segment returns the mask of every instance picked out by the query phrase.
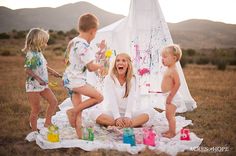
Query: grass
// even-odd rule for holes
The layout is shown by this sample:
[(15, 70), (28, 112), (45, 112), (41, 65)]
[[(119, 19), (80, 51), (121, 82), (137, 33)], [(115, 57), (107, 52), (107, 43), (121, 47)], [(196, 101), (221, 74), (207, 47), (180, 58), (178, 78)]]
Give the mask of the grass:
[[(184, 71), (189, 88), (192, 95), (197, 102), (198, 108), (192, 112), (188, 112), (180, 115), (186, 116), (189, 119), (193, 120), (193, 126), (188, 126), (192, 132), (195, 132), (197, 136), (204, 139), (204, 140), (200, 147), (229, 147), (229, 152), (219, 153), (206, 153), (189, 151), (180, 153), (177, 155), (236, 155), (235, 149), (236, 145), (236, 138), (235, 133), (236, 127), (235, 123), (236, 97), (236, 72), (235, 68), (228, 68), (224, 71), (220, 71), (211, 66), (187, 65), (184, 69)], [(29, 118), (30, 108), (25, 91), (25, 75), (23, 65), (24, 57), (16, 55), (17, 56), (7, 56), (9, 57), (0, 56), (0, 71), (1, 75), (0, 80), (0, 143), (0, 155), (50, 155), (54, 156), (65, 155), (86, 155), (90, 156), (111, 155), (117, 155), (121, 156), (130, 154), (113, 150), (100, 150), (91, 152), (87, 152), (77, 148), (64, 149), (46, 150), (41, 149), (35, 142), (30, 143), (25, 141), (24, 139), (30, 130), (28, 119)], [(61, 73), (64, 71), (64, 65), (61, 56), (57, 56), (47, 53), (46, 57), (50, 66)], [(67, 96), (66, 92), (63, 88), (60, 80), (49, 77), (50, 81), (57, 81), (60, 86), (53, 88), (53, 90), (60, 104)], [(41, 106), (42, 106), (40, 116), (43, 117), (47, 106), (46, 102), (42, 100)], [(147, 149), (139, 154), (145, 156), (156, 154), (152, 151)]]

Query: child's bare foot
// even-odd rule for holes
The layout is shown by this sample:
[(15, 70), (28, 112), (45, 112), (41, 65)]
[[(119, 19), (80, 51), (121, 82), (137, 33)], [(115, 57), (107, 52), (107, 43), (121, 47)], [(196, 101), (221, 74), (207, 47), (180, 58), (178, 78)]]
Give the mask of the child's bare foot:
[(169, 132), (162, 135), (164, 137), (169, 138), (173, 138), (176, 134), (172, 132), (169, 131)]
[(75, 126), (76, 118), (76, 114), (74, 113), (72, 109), (70, 109), (66, 111), (67, 116), (70, 124), (74, 129)]

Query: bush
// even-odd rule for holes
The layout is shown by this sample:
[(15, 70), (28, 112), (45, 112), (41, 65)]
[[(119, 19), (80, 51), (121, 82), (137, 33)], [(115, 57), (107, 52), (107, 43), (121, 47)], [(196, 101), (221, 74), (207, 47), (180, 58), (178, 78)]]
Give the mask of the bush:
[(190, 56), (194, 56), (196, 53), (197, 52), (193, 49), (187, 49), (186, 52), (187, 55)]
[(203, 65), (208, 64), (210, 61), (208, 57), (200, 57), (196, 59), (196, 64)]
[(225, 60), (221, 60), (217, 62), (217, 69), (220, 70), (225, 70), (227, 65), (226, 61)]
[(48, 43), (48, 45), (51, 45), (56, 43), (56, 37), (53, 35), (52, 34), (49, 38)]
[(58, 30), (57, 35), (61, 36), (65, 36), (65, 33), (63, 31), (59, 31)]
[(20, 31), (16, 33), (14, 37), (15, 39), (19, 39), (27, 37), (26, 36), (26, 31)]
[(236, 65), (236, 59), (231, 59), (227, 62), (229, 62), (229, 65)]
[(0, 33), (0, 39), (9, 39), (10, 37), (11, 36), (6, 33)]
[(65, 34), (70, 35), (77, 35), (79, 33), (75, 30), (77, 29), (72, 29)]
[(6, 51), (2, 51), (0, 54), (2, 56), (11, 56), (11, 52), (8, 50), (4, 50)]
[(187, 63), (187, 59), (184, 57), (182, 57), (180, 61), (180, 63), (183, 69), (185, 67)]

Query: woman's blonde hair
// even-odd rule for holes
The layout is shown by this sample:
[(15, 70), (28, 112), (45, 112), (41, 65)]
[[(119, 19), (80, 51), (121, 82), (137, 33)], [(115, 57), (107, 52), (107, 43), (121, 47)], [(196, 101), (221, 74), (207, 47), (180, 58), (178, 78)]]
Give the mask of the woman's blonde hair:
[(42, 52), (40, 51), (44, 50), (45, 46), (47, 43), (49, 39), (49, 35), (48, 32), (42, 29), (38, 28), (31, 28), (26, 37), (25, 43), (25, 47), (21, 50), (24, 51), (25, 51), (25, 52), (30, 50), (35, 51)]
[(133, 75), (133, 68), (131, 60), (131, 58), (128, 54), (124, 53), (121, 53), (117, 55), (114, 63), (113, 64), (112, 71), (111, 69), (111, 74), (110, 74), (114, 81), (114, 79), (115, 75), (118, 79), (118, 72), (116, 66), (116, 61), (118, 57), (118, 56), (122, 56), (126, 58), (128, 65), (128, 66), (125, 76), (126, 86), (124, 87), (126, 87), (124, 96), (122, 97), (124, 98), (128, 97), (131, 87), (131, 82)]

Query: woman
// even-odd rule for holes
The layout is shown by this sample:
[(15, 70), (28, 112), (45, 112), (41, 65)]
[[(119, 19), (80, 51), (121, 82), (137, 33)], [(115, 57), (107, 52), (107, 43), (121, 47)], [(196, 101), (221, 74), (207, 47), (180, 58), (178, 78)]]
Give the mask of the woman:
[(121, 53), (116, 56), (114, 65), (111, 71), (110, 75), (106, 76), (104, 83), (104, 94), (103, 111), (95, 113), (91, 116), (95, 117), (96, 123), (106, 126), (115, 126), (123, 128), (126, 127), (135, 127), (140, 126), (147, 122), (150, 118), (153, 110), (151, 109), (140, 110), (140, 106), (138, 103), (136, 79), (133, 74), (133, 69), (130, 56), (125, 53)]

